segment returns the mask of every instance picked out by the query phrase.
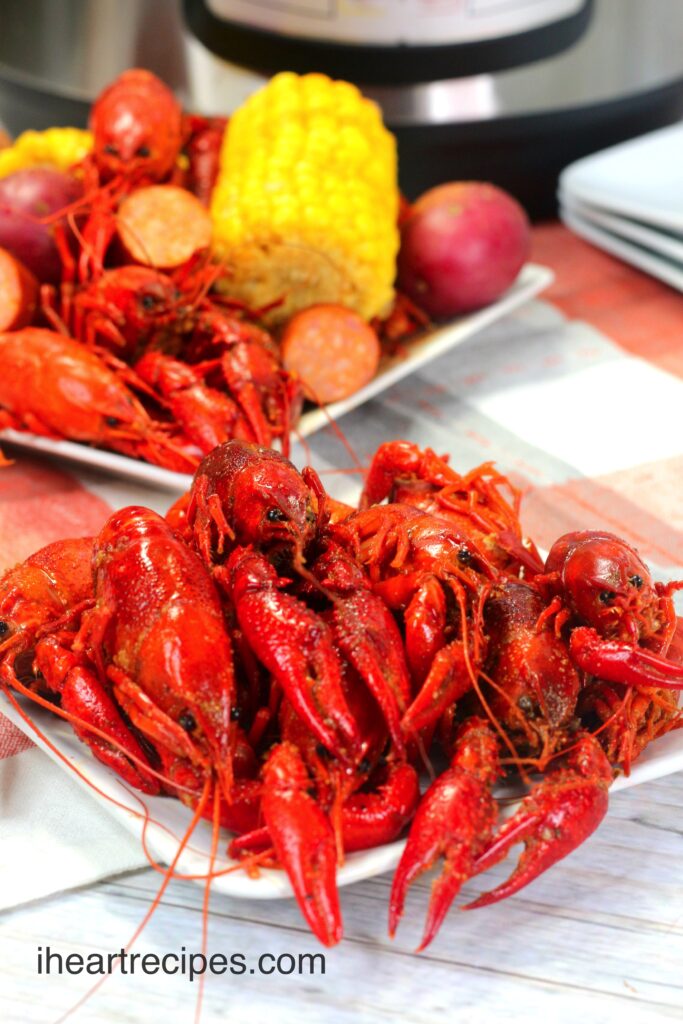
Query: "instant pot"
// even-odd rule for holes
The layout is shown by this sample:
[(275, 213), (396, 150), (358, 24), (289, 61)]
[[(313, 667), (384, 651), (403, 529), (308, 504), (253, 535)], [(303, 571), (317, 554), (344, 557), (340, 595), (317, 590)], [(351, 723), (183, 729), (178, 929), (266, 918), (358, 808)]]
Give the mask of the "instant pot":
[(410, 197), (441, 180), (484, 177), (512, 191), (537, 218), (554, 212), (556, 177), (563, 166), (582, 155), (683, 117), (683, 4), (678, 0), (279, 0), (0, 0), (0, 118), (11, 132), (57, 124), (85, 124), (88, 105), (106, 83), (128, 66), (147, 66), (172, 85), (188, 108), (207, 113), (228, 113), (277, 70), (320, 71), (354, 81), (382, 105), (386, 121), (399, 138), (401, 186)]

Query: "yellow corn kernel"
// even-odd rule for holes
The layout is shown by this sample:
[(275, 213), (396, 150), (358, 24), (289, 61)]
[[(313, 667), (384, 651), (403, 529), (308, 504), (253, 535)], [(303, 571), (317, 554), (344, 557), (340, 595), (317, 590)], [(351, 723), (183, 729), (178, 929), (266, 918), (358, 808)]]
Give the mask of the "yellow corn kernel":
[(348, 82), (336, 82), (319, 73), (302, 76), (287, 72), (275, 76), (264, 88), (252, 95), (230, 120), (222, 145), (219, 176), (212, 198), (215, 252), (231, 269), (222, 287), (257, 308), (282, 298), (283, 302), (270, 314), (273, 321), (288, 319), (295, 311), (318, 302), (336, 302), (349, 306), (368, 319), (387, 309), (392, 299), (399, 238), (396, 222), (399, 202), (395, 137), (383, 126), (380, 110)]
[(0, 151), (0, 178), (4, 177), (24, 168), (40, 165), (48, 165), (64, 171), (81, 160), (91, 151), (93, 143), (91, 133), (80, 129), (69, 127), (53, 127), (43, 131), (27, 130), (19, 136), (12, 145)]

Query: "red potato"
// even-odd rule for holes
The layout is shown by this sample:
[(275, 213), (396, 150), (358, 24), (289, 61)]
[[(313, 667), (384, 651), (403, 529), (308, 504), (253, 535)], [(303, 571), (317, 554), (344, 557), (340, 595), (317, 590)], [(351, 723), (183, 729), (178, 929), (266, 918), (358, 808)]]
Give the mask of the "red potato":
[(0, 248), (0, 332), (16, 330), (31, 324), (37, 306), (39, 291), (39, 284), (35, 277), (8, 251)]
[(287, 370), (298, 375), (307, 398), (322, 405), (347, 398), (370, 381), (376, 372), (380, 355), (379, 341), (373, 328), (354, 312), (343, 306), (332, 304), (318, 304), (295, 314), (288, 323), (282, 336), (281, 351), (283, 363)]
[(48, 167), (33, 167), (18, 171), (0, 180), (0, 244), (25, 265), (41, 282), (58, 283), (61, 277), (62, 265), (54, 240), (54, 224), (40, 223), (42, 219), (72, 204), (82, 197), (83, 189), (81, 182), (70, 174)]
[(195, 253), (208, 247), (211, 241), (212, 225), (210, 214), (199, 199), (184, 189), (171, 185), (154, 185), (138, 189), (130, 194), (120, 206), (117, 219), (119, 236), (127, 253), (134, 262), (164, 270), (172, 270), (186, 263)]
[(469, 312), (493, 302), (512, 284), (530, 253), (530, 226), (524, 210), (511, 196), (493, 185), (477, 182), (455, 182), (436, 187), (424, 194), (415, 204), (411, 214), (402, 227), (398, 269), (398, 284), (417, 304), (435, 318), (441, 319)]

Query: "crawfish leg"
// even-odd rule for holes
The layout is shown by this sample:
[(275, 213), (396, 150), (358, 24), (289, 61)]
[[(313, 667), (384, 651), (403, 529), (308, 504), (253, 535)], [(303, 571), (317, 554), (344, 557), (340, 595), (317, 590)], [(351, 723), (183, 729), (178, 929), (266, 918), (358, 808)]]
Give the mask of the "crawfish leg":
[(59, 436), (42, 422), (37, 415), (29, 411), (25, 411), (20, 418), (15, 416), (8, 411), (0, 409), (0, 428), (6, 428), (18, 430), (28, 430), (37, 435), (52, 438)]
[[(35, 666), (42, 673), (47, 689), (60, 694), (62, 710), (80, 721), (72, 720), (74, 730), (81, 740), (89, 746), (95, 756), (131, 785), (149, 794), (159, 793), (159, 786), (153, 775), (147, 775), (139, 765), (149, 763), (146, 754), (122, 718), (118, 708), (95, 674), (87, 665), (84, 658), (67, 649), (56, 636), (48, 636), (36, 644)], [(97, 728), (98, 734), (88, 729), (87, 724)], [(132, 755), (136, 761), (131, 760), (126, 754)], [(112, 738), (109, 743), (105, 737)]]
[(249, 347), (243, 343), (238, 344), (221, 357), (221, 368), (229, 391), (242, 410), (259, 444), (265, 447), (272, 447), (272, 431), (264, 411), (262, 399), (259, 389), (253, 382), (252, 375), (249, 364)]
[(207, 567), (212, 565), (213, 533), (214, 527), (217, 534), (217, 554), (223, 554), (226, 538), (234, 541), (234, 533), (228, 522), (217, 494), (208, 494), (209, 480), (207, 476), (202, 475), (197, 478), (189, 495), (188, 504), (184, 511), (185, 519), (191, 522), (200, 555)]
[(436, 576), (428, 576), (418, 587), (405, 612), (406, 638), (406, 653), (411, 673), (416, 684), (421, 686), (427, 677), (432, 666), (436, 655), (446, 644), (445, 634), (446, 624), (446, 599), (443, 589)]
[(198, 758), (197, 749), (184, 729), (168, 715), (159, 708), (141, 688), (138, 684), (117, 667), (109, 665), (107, 669), (107, 675), (113, 684), (115, 697), (134, 725), (155, 743), (191, 761), (197, 762)]
[(406, 735), (419, 732), (424, 729), (432, 726), (451, 705), (467, 693), (472, 684), (469, 672), (464, 644), (458, 640), (447, 645), (436, 654), (429, 674), (417, 696), (403, 717), (402, 726)]

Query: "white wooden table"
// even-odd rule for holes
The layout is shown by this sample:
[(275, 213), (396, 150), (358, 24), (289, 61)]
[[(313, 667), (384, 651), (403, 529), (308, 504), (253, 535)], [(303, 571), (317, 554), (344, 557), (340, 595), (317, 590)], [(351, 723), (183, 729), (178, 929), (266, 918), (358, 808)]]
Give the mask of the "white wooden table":
[[(241, 975), (209, 978), (201, 1021), (264, 1022), (328, 1021), (337, 1024), (396, 1020), (411, 1022), (567, 1021), (616, 1022), (683, 1019), (683, 817), (683, 776), (675, 776), (614, 795), (609, 816), (597, 834), (576, 853), (520, 895), (494, 907), (470, 913), (452, 913), (428, 952), (415, 956), (430, 882), (418, 882), (409, 899), (404, 923), (394, 943), (385, 936), (390, 876), (382, 876), (341, 891), (346, 934), (342, 945), (326, 953), (326, 975), (313, 977)], [(160, 876), (148, 870), (7, 912), (0, 917), (0, 1019), (7, 1024), (49, 1024), (88, 988), (88, 978), (37, 976), (36, 955), (38, 944), (67, 952), (116, 951), (128, 941), (158, 885)], [(216, 895), (212, 902), (208, 952), (245, 953), (252, 963), (263, 952), (317, 952), (293, 901), (237, 901)], [(112, 976), (74, 1019), (95, 1024), (102, 1022), (192, 1022), (198, 983), (171, 977)], [(157, 953), (200, 948), (202, 889), (193, 883), (173, 883), (135, 949)], [(502, 864), (487, 877), (500, 880), (506, 870)], [(466, 890), (474, 895), (483, 889), (476, 880)]]

